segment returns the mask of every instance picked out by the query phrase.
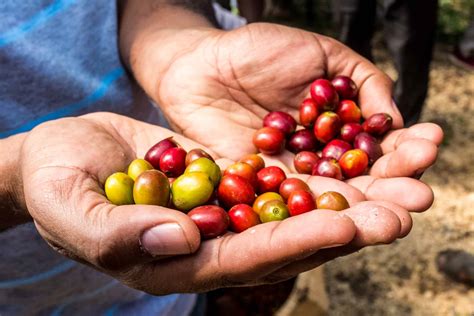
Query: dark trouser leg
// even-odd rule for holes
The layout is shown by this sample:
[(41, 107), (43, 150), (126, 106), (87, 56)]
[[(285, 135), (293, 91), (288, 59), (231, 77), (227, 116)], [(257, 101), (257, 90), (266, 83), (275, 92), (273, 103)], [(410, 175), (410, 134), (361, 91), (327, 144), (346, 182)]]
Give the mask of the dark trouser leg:
[(374, 31), (376, 14), (376, 0), (332, 0), (335, 21), (339, 31), (339, 40), (357, 52), (372, 61), (372, 44), (371, 44)]
[(399, 75), (394, 88), (394, 98), (400, 110), (405, 121), (406, 127), (412, 125), (419, 120), (421, 113), (422, 107), (428, 91), (429, 71), (433, 48), (437, 17), (437, 11), (438, 5), (437, 0), (385, 0), (385, 37)]
[(466, 30), (459, 44), (459, 48), (463, 56), (470, 58), (474, 58), (474, 18), (472, 18), (470, 22), (470, 24)]
[(263, 0), (239, 0), (238, 2), (241, 15), (246, 18), (249, 23), (257, 22), (262, 20), (263, 10), (264, 12), (265, 1)]

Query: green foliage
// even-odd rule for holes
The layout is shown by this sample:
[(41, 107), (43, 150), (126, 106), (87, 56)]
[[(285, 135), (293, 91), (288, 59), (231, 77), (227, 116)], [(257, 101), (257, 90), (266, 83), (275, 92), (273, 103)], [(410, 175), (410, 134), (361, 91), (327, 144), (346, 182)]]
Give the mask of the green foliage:
[(471, 19), (474, 15), (474, 0), (439, 0), (439, 7), (438, 28), (440, 37), (447, 39), (454, 38), (458, 38), (464, 31), (467, 27)]

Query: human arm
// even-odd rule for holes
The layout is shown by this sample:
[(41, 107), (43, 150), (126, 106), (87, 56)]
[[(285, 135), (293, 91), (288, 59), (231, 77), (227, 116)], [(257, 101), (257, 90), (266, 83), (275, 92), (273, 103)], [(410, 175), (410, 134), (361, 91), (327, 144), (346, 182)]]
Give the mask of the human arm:
[(31, 220), (29, 213), (27, 212), (23, 196), (21, 171), (19, 167), (19, 161), (21, 149), (25, 135), (26, 134), (19, 134), (21, 135), (12, 136), (5, 139), (0, 139), (0, 224), (0, 231)]

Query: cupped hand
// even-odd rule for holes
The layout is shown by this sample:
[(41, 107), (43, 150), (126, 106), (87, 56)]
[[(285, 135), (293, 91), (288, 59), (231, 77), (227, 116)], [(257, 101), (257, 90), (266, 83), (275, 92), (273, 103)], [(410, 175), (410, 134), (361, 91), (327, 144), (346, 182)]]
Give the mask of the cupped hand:
[[(359, 104), (365, 118), (377, 112), (387, 112), (394, 118), (394, 128), (401, 128), (403, 124), (401, 116), (391, 98), (392, 81), (371, 63), (342, 44), (330, 38), (298, 29), (272, 24), (253, 24), (228, 32), (207, 29), (176, 31), (171, 39), (173, 45), (157, 47), (163, 42), (149, 37), (144, 42), (142, 49), (132, 60), (132, 68), (136, 77), (145, 90), (160, 106), (174, 127), (190, 138), (207, 146), (223, 157), (237, 159), (244, 154), (255, 151), (251, 141), (253, 133), (262, 126), (262, 118), (270, 111), (284, 111), (296, 115), (298, 107), (304, 98), (309, 96), (309, 86), (317, 78), (332, 78), (337, 75), (345, 75), (351, 77), (359, 87)], [(170, 46), (183, 48), (170, 55), (166, 53)], [(163, 61), (167, 63), (166, 67), (158, 67)]]
[[(363, 191), (377, 188), (376, 179), (417, 176), (435, 162), (438, 146), (442, 139), (442, 130), (434, 124), (421, 124), (402, 130), (402, 118), (392, 100), (392, 80), (374, 65), (342, 44), (330, 38), (298, 29), (272, 24), (252, 24), (237, 30), (226, 32), (209, 29), (197, 30), (184, 30), (172, 32), (171, 45), (158, 49), (157, 43), (163, 43), (161, 35), (159, 41), (150, 36), (143, 42), (142, 48), (132, 61), (132, 68), (136, 77), (145, 90), (161, 107), (173, 126), (186, 136), (212, 149), (219, 156), (237, 160), (245, 154), (256, 151), (251, 141), (254, 132), (262, 126), (262, 118), (270, 111), (278, 110), (296, 114), (299, 104), (309, 93), (309, 85), (317, 78), (344, 75), (351, 77), (359, 87), (359, 104), (365, 118), (377, 112), (387, 112), (393, 117), (395, 130), (386, 137), (382, 144), (384, 156), (375, 163), (368, 177), (359, 177), (349, 182)], [(187, 48), (175, 52), (171, 57), (166, 54), (170, 47), (181, 47), (185, 43)], [(167, 61), (166, 67), (160, 67), (162, 60)], [(394, 186), (384, 187), (386, 192)]]
[[(344, 245), (359, 247), (390, 242), (404, 235), (408, 224), (403, 221), (406, 211), (402, 208), (387, 202), (364, 202), (355, 189), (347, 193), (353, 207), (343, 212), (320, 210), (278, 222), (262, 224), (239, 234), (230, 233), (220, 238), (201, 242), (198, 229), (184, 213), (162, 207), (141, 205), (114, 206), (104, 197), (103, 186), (108, 174), (125, 169), (132, 159), (143, 156), (149, 147), (162, 138), (173, 136), (186, 150), (201, 146), (167, 130), (114, 114), (97, 113), (76, 118), (61, 119), (40, 125), (28, 134), (22, 148), (20, 161), (26, 204), (39, 232), (48, 243), (59, 252), (71, 258), (90, 265), (113, 276), (129, 286), (155, 294), (205, 291), (219, 287), (267, 283), (285, 279), (336, 257), (329, 248)], [(319, 183), (311, 185), (328, 191), (332, 185)]]

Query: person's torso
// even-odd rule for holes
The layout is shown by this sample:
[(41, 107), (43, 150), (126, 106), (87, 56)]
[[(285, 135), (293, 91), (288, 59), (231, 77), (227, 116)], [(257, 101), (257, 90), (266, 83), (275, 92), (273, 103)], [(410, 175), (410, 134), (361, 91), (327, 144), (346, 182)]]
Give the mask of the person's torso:
[[(7, 0), (0, 2), (0, 138), (27, 131), (44, 121), (98, 111), (110, 111), (154, 123), (165, 124), (143, 93), (129, 77), (121, 63), (118, 48), (118, 27), (116, 1), (68, 0), (29, 0), (21, 1)], [(173, 295), (162, 297), (155, 297), (127, 288), (111, 278), (88, 267), (67, 259), (55, 253), (39, 236), (34, 226), (31, 222), (0, 233), (0, 315), (102, 315), (147, 315), (151, 314), (172, 315), (186, 315), (194, 304), (195, 295)]]

